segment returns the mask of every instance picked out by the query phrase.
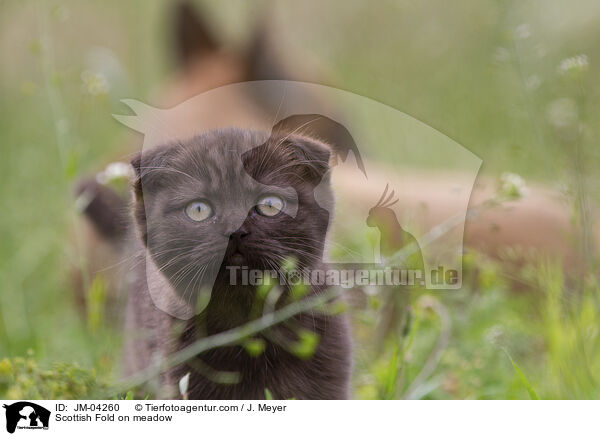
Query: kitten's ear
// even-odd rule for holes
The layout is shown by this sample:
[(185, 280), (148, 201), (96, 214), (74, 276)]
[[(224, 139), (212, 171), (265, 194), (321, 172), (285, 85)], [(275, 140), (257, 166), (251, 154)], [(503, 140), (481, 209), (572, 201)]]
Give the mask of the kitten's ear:
[(134, 217), (138, 228), (140, 232), (140, 237), (145, 246), (147, 243), (147, 220), (142, 188), (142, 152), (140, 152), (131, 160), (131, 164), (134, 170), (134, 178), (132, 184), (133, 193), (135, 198), (134, 211)]
[(148, 201), (148, 196), (144, 197), (144, 193), (152, 192), (162, 187), (164, 172), (160, 171), (161, 167), (168, 168), (170, 157), (176, 152), (177, 147), (166, 145), (139, 152), (131, 161), (134, 172), (134, 177), (132, 185), (133, 193), (135, 197), (134, 212), (135, 221), (140, 232), (140, 236), (145, 245), (147, 242), (147, 227), (146, 206), (145, 201)]
[(130, 161), (133, 168), (135, 177), (133, 183), (134, 193), (137, 199), (143, 198), (142, 189), (147, 192), (154, 190), (162, 186), (162, 182), (165, 174), (161, 169), (168, 169), (171, 163), (171, 159), (177, 152), (178, 146), (168, 144), (154, 147), (140, 152)]
[(330, 118), (319, 114), (296, 114), (281, 120), (273, 127), (272, 131), (281, 133), (286, 132), (291, 132), (319, 138), (328, 145), (335, 156), (339, 157), (342, 161), (346, 161), (350, 152), (352, 152), (356, 161), (357, 166), (363, 173), (367, 177), (366, 169), (359, 150), (353, 137), (345, 126)]
[(293, 151), (301, 169), (301, 178), (312, 183), (318, 184), (329, 169), (329, 162), (331, 154), (329, 147), (323, 143), (315, 139), (307, 137), (293, 135), (288, 138), (287, 142), (293, 147)]
[(133, 190), (136, 200), (141, 200), (142, 196), (141, 179), (141, 172), (142, 152), (138, 152), (131, 161), (132, 166), (134, 171), (134, 178), (132, 184)]
[(218, 49), (218, 44), (209, 28), (193, 6), (189, 1), (180, 1), (175, 7), (173, 13), (174, 43), (174, 47), (178, 63), (185, 67), (190, 65), (194, 61)]

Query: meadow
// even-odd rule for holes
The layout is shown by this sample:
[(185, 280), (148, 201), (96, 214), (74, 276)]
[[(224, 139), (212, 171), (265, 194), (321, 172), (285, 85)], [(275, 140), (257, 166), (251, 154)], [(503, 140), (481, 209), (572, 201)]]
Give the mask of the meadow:
[[(509, 251), (504, 258), (491, 258), (470, 249), (463, 257), (464, 278), (462, 290), (412, 292), (407, 296), (408, 314), (392, 335), (371, 340), (388, 294), (367, 292), (360, 307), (348, 307), (356, 340), (354, 397), (360, 399), (589, 399), (600, 398), (600, 289), (594, 240), (594, 212), (600, 199), (599, 98), (600, 4), (592, 0), (562, 1), (462, 0), (458, 2), (389, 0), (376, 3), (354, 0), (347, 2), (226, 2), (195, 2), (231, 47), (243, 46), (266, 14), (271, 35), (277, 35), (282, 62), (308, 52), (311, 68), (298, 72), (305, 82), (327, 77), (327, 84), (381, 101), (446, 134), (484, 160), (480, 175), (495, 179), (505, 172), (517, 174), (528, 183), (545, 185), (562, 193), (571, 210), (574, 250), (583, 256), (576, 268), (565, 267), (561, 253), (551, 256), (531, 255), (527, 263), (512, 266)], [(0, 175), (0, 398), (103, 398), (119, 372), (122, 330), (106, 316), (106, 297), (101, 279), (87, 285), (91, 296), (82, 315), (76, 304), (70, 272), (77, 261), (78, 213), (74, 199), (74, 184), (80, 177), (103, 170), (110, 161), (129, 159), (122, 144), (141, 146), (141, 137), (127, 130), (110, 115), (126, 111), (122, 98), (154, 102), (159, 88), (175, 69), (169, 46), (169, 1), (83, 2), (64, 0), (0, 0)], [(387, 160), (395, 151), (374, 147), (368, 152), (372, 159)], [(430, 158), (423, 164), (432, 169), (444, 169), (445, 162)]]

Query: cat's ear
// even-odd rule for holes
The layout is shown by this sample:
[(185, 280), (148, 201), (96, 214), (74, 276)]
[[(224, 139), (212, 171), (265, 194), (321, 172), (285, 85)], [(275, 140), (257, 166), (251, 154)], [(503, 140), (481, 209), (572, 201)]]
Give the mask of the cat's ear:
[(131, 161), (132, 166), (134, 171), (134, 176), (132, 184), (133, 190), (136, 200), (141, 200), (142, 195), (141, 182), (141, 177), (142, 153), (140, 152), (135, 155)]
[(267, 20), (264, 19), (259, 22), (245, 54), (245, 66), (246, 80), (252, 81), (257, 80), (282, 80), (291, 79), (290, 75), (282, 66), (280, 61), (274, 51), (272, 46), (269, 42), (268, 28), (266, 24)]
[(291, 132), (318, 138), (328, 145), (334, 156), (345, 162), (350, 152), (352, 152), (356, 161), (358, 168), (367, 176), (366, 169), (359, 150), (354, 139), (346, 127), (338, 122), (328, 117), (318, 114), (295, 114), (279, 121), (272, 129), (273, 132)]
[(141, 200), (143, 196), (143, 191), (147, 192), (155, 189), (161, 186), (161, 182), (164, 178), (165, 173), (161, 169), (167, 170), (171, 161), (171, 157), (177, 153), (178, 147), (171, 145), (161, 145), (140, 152), (130, 161), (134, 171), (133, 189), (137, 200)]
[(142, 152), (140, 152), (131, 160), (131, 164), (134, 170), (134, 178), (132, 184), (132, 188), (135, 200), (134, 207), (134, 217), (140, 233), (140, 237), (145, 245), (147, 245), (147, 224), (146, 213), (143, 195), (142, 184)]
[(164, 172), (160, 168), (168, 168), (171, 155), (176, 152), (176, 147), (167, 145), (165, 146), (160, 146), (140, 152), (134, 156), (131, 162), (134, 172), (134, 178), (132, 184), (132, 188), (135, 200), (134, 209), (134, 216), (143, 242), (147, 243), (147, 231), (146, 202), (148, 198), (146, 194), (154, 192), (162, 185), (164, 178)]
[(219, 45), (205, 22), (200, 15), (189, 1), (180, 1), (175, 7), (173, 13), (173, 28), (174, 32), (173, 36), (174, 48), (178, 63), (185, 67), (204, 56), (219, 49)]
[(291, 146), (300, 169), (300, 176), (306, 181), (316, 184), (318, 184), (330, 167), (329, 162), (331, 154), (330, 149), (327, 145), (313, 138), (293, 135), (288, 138), (286, 142)]

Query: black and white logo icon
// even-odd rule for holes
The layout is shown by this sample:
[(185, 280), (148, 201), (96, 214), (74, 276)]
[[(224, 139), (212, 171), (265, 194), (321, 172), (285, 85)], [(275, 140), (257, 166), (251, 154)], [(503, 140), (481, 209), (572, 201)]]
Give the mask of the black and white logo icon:
[(31, 402), (22, 401), (8, 405), (4, 405), (6, 416), (6, 429), (10, 434), (14, 433), (16, 429), (48, 429), (51, 412), (43, 407)]

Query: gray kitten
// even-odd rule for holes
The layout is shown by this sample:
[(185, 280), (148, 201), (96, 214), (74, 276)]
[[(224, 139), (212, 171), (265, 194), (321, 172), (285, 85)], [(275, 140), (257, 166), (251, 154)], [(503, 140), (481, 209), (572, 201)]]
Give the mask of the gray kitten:
[[(138, 260), (130, 278), (126, 319), (127, 340), (125, 349), (127, 371), (132, 374), (152, 364), (153, 360), (182, 349), (201, 338), (234, 328), (256, 318), (257, 289), (251, 285), (231, 284), (230, 265), (264, 270), (280, 269), (285, 259), (294, 258), (299, 266), (314, 269), (321, 267), (330, 214), (314, 200), (314, 189), (327, 177), (330, 149), (318, 141), (301, 135), (266, 134), (236, 129), (225, 129), (204, 134), (183, 142), (164, 145), (142, 153), (132, 161), (136, 176), (133, 186), (135, 195), (134, 214), (138, 237), (127, 243), (129, 252), (138, 253)], [(349, 397), (351, 369), (351, 337), (345, 315), (329, 315), (313, 309), (255, 336), (264, 344), (264, 351), (252, 356), (241, 344), (212, 349), (181, 365), (167, 371), (160, 379), (166, 389), (160, 396), (177, 397), (177, 381), (190, 372), (188, 399), (264, 399), (266, 388), (278, 399), (345, 399)], [(211, 288), (210, 299), (203, 311), (187, 321), (181, 321), (156, 307), (149, 290), (158, 284), (180, 298), (191, 302), (207, 287)], [(292, 350), (302, 332), (316, 333), (319, 343), (311, 356), (299, 355)], [(289, 303), (289, 289), (284, 286), (275, 308)], [(324, 291), (323, 287), (312, 286), (307, 297)], [(333, 203), (331, 191), (327, 184), (325, 198)]]

